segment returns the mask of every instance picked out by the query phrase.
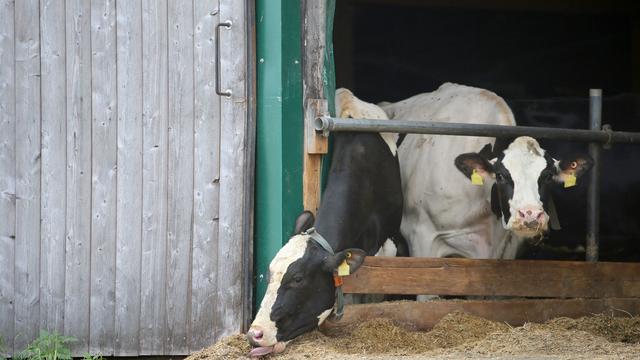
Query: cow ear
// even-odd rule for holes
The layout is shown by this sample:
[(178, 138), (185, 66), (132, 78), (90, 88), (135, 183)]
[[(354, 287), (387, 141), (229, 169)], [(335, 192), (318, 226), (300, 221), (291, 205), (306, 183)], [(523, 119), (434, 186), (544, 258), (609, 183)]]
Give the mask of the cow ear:
[(490, 143), (488, 143), (477, 153), (481, 156), (486, 159), (490, 159), (493, 157), (493, 153), (492, 146)]
[(314, 214), (306, 210), (300, 214), (297, 218), (295, 224), (294, 234), (300, 234), (304, 232), (313, 227), (315, 220)]
[(574, 176), (576, 179), (587, 173), (593, 165), (593, 159), (587, 154), (576, 154), (570, 156), (564, 157), (559, 160), (554, 159), (557, 175), (553, 177), (556, 182), (566, 182), (568, 177)]
[(484, 156), (480, 153), (465, 153), (456, 157), (455, 161), (455, 165), (467, 178), (471, 178), (472, 174), (475, 172), (485, 178), (489, 177), (494, 172), (492, 163)]
[(363, 250), (355, 248), (350, 248), (337, 253), (335, 255), (327, 257), (324, 262), (323, 267), (326, 271), (333, 273), (334, 271), (338, 271), (338, 267), (344, 262), (349, 266), (349, 274), (351, 274), (358, 270), (362, 264), (366, 255), (366, 254)]

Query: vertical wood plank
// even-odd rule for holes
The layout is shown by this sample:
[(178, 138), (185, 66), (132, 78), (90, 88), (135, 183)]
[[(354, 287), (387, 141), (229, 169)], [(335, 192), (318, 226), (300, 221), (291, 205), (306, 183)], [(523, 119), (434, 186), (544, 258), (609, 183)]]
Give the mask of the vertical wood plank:
[(66, 157), (66, 102), (65, 63), (66, 59), (65, 28), (65, 2), (46, 0), (40, 2), (41, 73), (42, 85), (42, 123), (41, 146), (42, 155), (41, 188), (41, 233), (40, 286), (40, 328), (63, 334), (64, 317), (65, 263)]
[(78, 339), (71, 346), (75, 354), (82, 354), (88, 351), (89, 335), (90, 273), (91, 199), (91, 149), (92, 125), (91, 102), (91, 51), (90, 0), (70, 0), (66, 3), (66, 55), (67, 63), (66, 72), (67, 122), (66, 225), (66, 254), (64, 334)]
[(166, 279), (167, 179), (167, 144), (168, 110), (167, 95), (168, 91), (167, 38), (167, 1), (143, 0), (142, 6), (143, 30), (143, 195), (142, 262), (141, 307), (140, 330), (140, 344), (141, 354), (164, 354), (164, 340), (166, 336), (165, 289)]
[(93, 0), (91, 6), (92, 90), (92, 186), (91, 259), (90, 338), (89, 352), (107, 355), (113, 354), (113, 338), (115, 327), (115, 279), (116, 217), (116, 145), (117, 113), (116, 66), (115, 0)]
[(195, 1), (194, 66), (195, 80), (194, 177), (194, 211), (193, 230), (191, 296), (190, 352), (197, 351), (213, 343), (215, 339), (215, 312), (211, 310), (216, 308), (217, 279), (216, 274), (217, 268), (219, 175), (220, 99), (215, 93), (215, 55), (214, 32), (218, 9), (216, 0)]
[(0, 268), (5, 270), (0, 272), (0, 325), (0, 338), (4, 339), (7, 353), (0, 356), (13, 354), (14, 322), (14, 271), (16, 210), (15, 203), (16, 146), (15, 97), (15, 63), (14, 50), (15, 46), (14, 29), (14, 2), (10, 0), (0, 0), (0, 65), (0, 117), (0, 220)]
[(39, 319), (40, 241), (40, 134), (41, 127), (40, 111), (40, 61), (39, 4), (38, 0), (15, 1), (15, 47), (16, 67), (15, 71), (16, 91), (16, 140), (16, 179), (16, 234), (15, 257), (15, 329), (14, 348), (21, 349), (38, 335)]
[(116, 356), (135, 356), (139, 354), (140, 308), (140, 284), (141, 280), (140, 267), (142, 232), (142, 80), (142, 10), (140, 2), (130, 1), (118, 1), (116, 5), (117, 21), (117, 91), (118, 137), (117, 162), (118, 166), (117, 187), (117, 225), (115, 331), (115, 347), (114, 351)]
[[(317, 116), (326, 114), (326, 105), (315, 99), (325, 99), (323, 78), (326, 41), (325, 31), (326, 25), (325, 16), (317, 16), (326, 13), (326, 1), (303, 0), (302, 4), (303, 28), (303, 57), (302, 61), (303, 69), (303, 102), (305, 109), (304, 127), (305, 137), (303, 167), (303, 201), (304, 209), (315, 213), (319, 207), (321, 191), (320, 181), (322, 160), (321, 154), (327, 152), (328, 146), (328, 138), (323, 138), (313, 130), (313, 122)], [(322, 145), (315, 148), (316, 143)]]
[(169, 2), (168, 7), (168, 102), (169, 115), (168, 154), (168, 184), (167, 263), (166, 304), (167, 328), (165, 354), (188, 354), (188, 321), (190, 309), (191, 242), (193, 215), (193, 165), (194, 123), (193, 28), (193, 2), (186, 0)]
[(320, 205), (320, 189), (321, 183), (320, 179), (321, 175), (322, 155), (308, 154), (305, 153), (303, 159), (303, 165), (304, 169), (303, 174), (303, 184), (302, 188), (303, 192), (303, 206), (305, 210), (310, 211), (315, 215)]
[(241, 1), (220, 3), (220, 21), (231, 20), (234, 24), (229, 30), (221, 29), (220, 48), (222, 89), (232, 89), (233, 95), (222, 99), (221, 104), (220, 174), (220, 208), (217, 280), (218, 294), (216, 312), (218, 317), (216, 335), (219, 338), (242, 330), (244, 314), (243, 282), (248, 275), (243, 272), (243, 258), (250, 262), (249, 254), (243, 254), (244, 242), (250, 240), (245, 238), (245, 226), (249, 226), (249, 221), (244, 211), (248, 202), (245, 176), (248, 175), (245, 166), (247, 158), (246, 138), (247, 134), (246, 61), (246, 52), (245, 3)]

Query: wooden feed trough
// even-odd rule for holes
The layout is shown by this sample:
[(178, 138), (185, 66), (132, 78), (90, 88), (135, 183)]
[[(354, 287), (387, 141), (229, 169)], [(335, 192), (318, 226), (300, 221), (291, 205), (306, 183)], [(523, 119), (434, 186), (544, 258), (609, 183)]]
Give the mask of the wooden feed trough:
[(413, 294), (486, 296), (494, 299), (472, 300), (438, 300), (423, 302), (407, 301), (370, 304), (346, 305), (344, 317), (338, 322), (326, 322), (325, 327), (331, 328), (340, 327), (374, 318), (389, 318), (397, 324), (411, 329), (424, 330), (432, 328), (443, 316), (456, 310), (516, 326), (529, 322), (543, 322), (552, 318), (564, 316), (573, 318), (605, 312), (617, 316), (640, 315), (640, 264), (632, 263), (519, 260), (485, 260), (450, 258), (411, 258), (367, 257), (359, 270), (344, 279), (344, 292), (362, 294)]

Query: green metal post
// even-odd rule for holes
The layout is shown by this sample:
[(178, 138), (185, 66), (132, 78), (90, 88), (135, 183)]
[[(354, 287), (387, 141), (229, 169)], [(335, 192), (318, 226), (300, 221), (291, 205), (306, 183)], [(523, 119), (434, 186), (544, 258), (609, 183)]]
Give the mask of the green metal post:
[(301, 58), (301, 8), (299, 0), (256, 0), (257, 66), (257, 123), (255, 229), (254, 247), (256, 293), (255, 291), (256, 309), (265, 293), (267, 282), (268, 266), (272, 258), (291, 235), (297, 215), (302, 211), (302, 178), (303, 124)]

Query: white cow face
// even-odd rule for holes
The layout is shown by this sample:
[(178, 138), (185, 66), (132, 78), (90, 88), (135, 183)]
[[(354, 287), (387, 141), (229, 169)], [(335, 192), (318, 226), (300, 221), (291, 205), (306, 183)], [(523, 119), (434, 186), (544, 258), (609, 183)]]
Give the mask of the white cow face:
[(363, 250), (352, 248), (341, 251), (332, 256), (306, 234), (293, 236), (284, 247), (276, 254), (269, 267), (269, 283), (258, 312), (247, 334), (248, 342), (255, 347), (251, 352), (252, 356), (264, 355), (273, 352), (283, 351), (288, 341), (318, 327), (332, 312), (335, 300), (335, 288), (333, 275), (339, 265), (345, 260), (352, 274), (360, 267), (366, 254)]
[(494, 213), (503, 219), (503, 226), (519, 237), (528, 238), (540, 236), (548, 230), (549, 216), (544, 208), (548, 199), (549, 187), (554, 181), (564, 183), (568, 180), (567, 186), (588, 171), (592, 165), (592, 159), (586, 154), (570, 157), (560, 160), (555, 160), (542, 149), (536, 140), (530, 137), (519, 137), (510, 144), (507, 149), (494, 157), (489, 144), (478, 153), (468, 153), (460, 155), (455, 159), (455, 164), (459, 170), (469, 178), (475, 173), (484, 179), (485, 186), (491, 185), (491, 203)]

